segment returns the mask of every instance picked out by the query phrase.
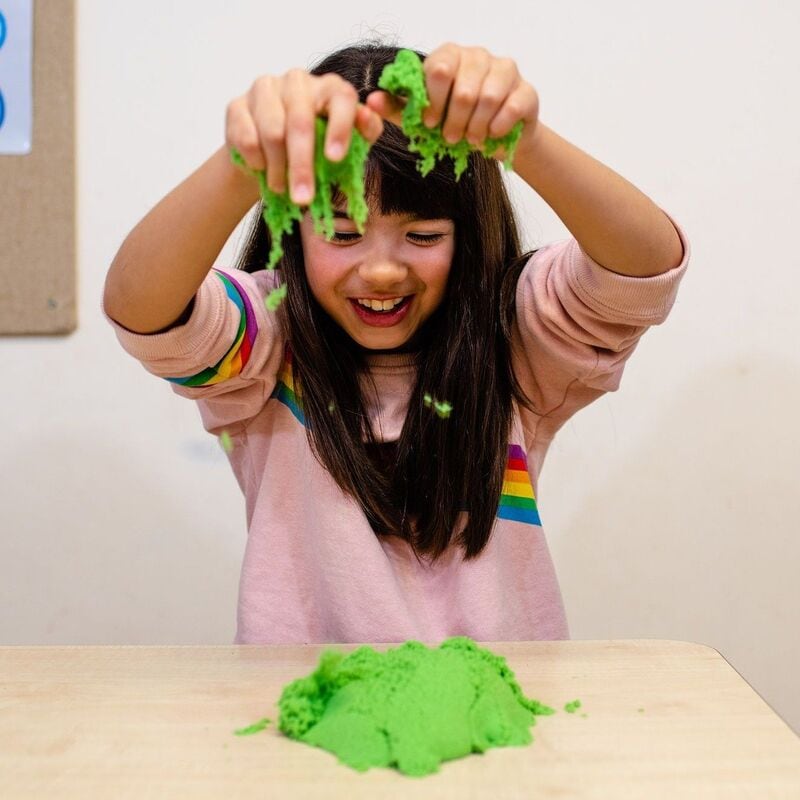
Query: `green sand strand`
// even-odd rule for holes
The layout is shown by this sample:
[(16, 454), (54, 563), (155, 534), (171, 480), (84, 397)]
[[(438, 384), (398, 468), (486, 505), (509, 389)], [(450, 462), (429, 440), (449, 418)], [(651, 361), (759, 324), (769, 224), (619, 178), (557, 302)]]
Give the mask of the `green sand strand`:
[(221, 446), (226, 453), (230, 453), (233, 449), (234, 445), (231, 437), (227, 430), (223, 430), (219, 437), (219, 442)]
[(451, 637), (434, 649), (412, 639), (381, 654), (366, 644), (347, 655), (331, 649), (323, 651), (316, 671), (285, 686), (280, 701), (279, 729), (290, 738), (331, 751), (343, 763), (363, 772), (372, 767), (395, 767), (405, 775), (422, 776), (438, 771), (440, 762), (502, 746), (524, 746), (532, 741), (530, 730), (536, 716), (553, 714), (555, 710), (525, 697), (505, 659), (479, 646), (468, 637)]
[(488, 137), (481, 146), (473, 146), (463, 139), (451, 145), (443, 138), (441, 125), (429, 129), (423, 122), (423, 111), (429, 104), (422, 61), (416, 53), (407, 49), (399, 51), (393, 63), (385, 67), (378, 81), (378, 87), (392, 94), (405, 98), (406, 102), (402, 112), (402, 129), (410, 141), (409, 150), (422, 156), (417, 166), (423, 177), (434, 168), (436, 161), (450, 156), (454, 162), (455, 176), (457, 181), (467, 167), (467, 158), (470, 152), (477, 151), (488, 157), (493, 156), (501, 146), (505, 149), (504, 167), (511, 170), (514, 155), (523, 127), (522, 121), (517, 122), (509, 133), (502, 137)]
[(272, 311), (276, 311), (280, 304), (286, 296), (287, 292), (287, 285), (284, 283), (277, 288), (272, 290), (266, 298), (265, 301), (265, 306)]
[[(315, 230), (330, 239), (334, 232), (332, 199), (335, 185), (347, 199), (347, 213), (362, 233), (367, 216), (367, 206), (364, 194), (364, 170), (370, 143), (357, 131), (353, 129), (349, 148), (344, 158), (338, 162), (329, 161), (324, 154), (324, 144), (328, 120), (317, 116), (315, 129), (314, 168), (316, 187), (314, 196), (309, 206)], [(234, 147), (231, 151), (232, 161), (258, 180), (264, 208), (262, 215), (271, 235), (271, 246), (266, 269), (274, 269), (283, 254), (282, 239), (284, 233), (291, 233), (294, 222), (302, 218), (302, 208), (291, 200), (288, 189), (283, 193), (275, 193), (267, 186), (265, 170), (250, 170), (239, 152)]]
[(234, 734), (238, 736), (251, 735), (264, 730), (271, 722), (269, 718), (264, 718), (249, 726), (234, 731)]
[(311, 202), (310, 209), (316, 231), (325, 235), (329, 240), (334, 235), (332, 198), (335, 185), (344, 194), (347, 201), (346, 210), (348, 217), (353, 220), (359, 232), (363, 233), (368, 211), (365, 195), (364, 178), (365, 167), (370, 145), (356, 129), (352, 130), (350, 146), (344, 159), (339, 162), (333, 162), (324, 157), (324, 144), (327, 125), (327, 120), (316, 118), (315, 172), (317, 189)]

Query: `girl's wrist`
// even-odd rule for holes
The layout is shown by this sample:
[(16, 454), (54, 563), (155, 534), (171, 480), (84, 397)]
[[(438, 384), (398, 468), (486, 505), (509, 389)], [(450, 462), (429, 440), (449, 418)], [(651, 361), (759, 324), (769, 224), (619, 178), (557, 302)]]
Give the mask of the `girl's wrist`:
[(515, 162), (522, 160), (531, 163), (536, 160), (542, 138), (546, 133), (544, 125), (538, 119), (532, 123), (529, 122), (524, 125), (516, 150)]
[(214, 155), (214, 159), (218, 164), (221, 174), (220, 188), (227, 191), (240, 200), (242, 205), (246, 206), (245, 211), (251, 207), (260, 200), (260, 192), (257, 180), (242, 168), (233, 163), (230, 148), (224, 144)]

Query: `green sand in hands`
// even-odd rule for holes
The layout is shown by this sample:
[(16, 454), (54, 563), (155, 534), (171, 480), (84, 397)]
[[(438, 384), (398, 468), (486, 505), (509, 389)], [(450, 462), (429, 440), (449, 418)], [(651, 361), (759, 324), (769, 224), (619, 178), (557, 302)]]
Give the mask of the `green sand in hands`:
[(413, 639), (382, 654), (365, 645), (346, 655), (334, 650), (324, 651), (316, 671), (285, 686), (280, 701), (279, 729), (293, 739), (328, 750), (359, 772), (374, 767), (395, 767), (406, 775), (421, 776), (438, 771), (440, 762), (496, 747), (527, 745), (533, 740), (530, 730), (537, 715), (552, 715), (555, 710), (525, 697), (505, 659), (480, 647), (469, 637), (451, 637), (434, 650)]
[[(456, 180), (466, 170), (468, 153), (476, 150), (491, 158), (501, 146), (505, 149), (504, 167), (510, 168), (523, 125), (520, 120), (506, 136), (486, 139), (482, 146), (476, 147), (463, 140), (451, 145), (442, 137), (441, 126), (427, 128), (422, 121), (422, 111), (429, 105), (422, 62), (413, 50), (399, 50), (394, 62), (385, 67), (378, 81), (379, 87), (406, 100), (402, 115), (402, 128), (409, 141), (409, 149), (422, 157), (417, 166), (423, 176), (427, 175), (438, 160), (448, 157), (453, 158)], [(309, 208), (317, 232), (322, 232), (330, 239), (333, 234), (332, 198), (334, 185), (347, 197), (347, 212), (361, 233), (367, 216), (364, 182), (364, 171), (370, 144), (353, 128), (349, 150), (341, 162), (332, 162), (323, 155), (327, 119), (317, 118), (314, 167), (316, 180), (316, 191)], [(258, 179), (264, 207), (263, 217), (271, 236), (271, 247), (266, 268), (274, 269), (283, 254), (281, 241), (284, 233), (290, 233), (294, 223), (302, 218), (302, 208), (290, 199), (288, 191), (280, 194), (268, 189), (265, 171), (249, 169), (239, 151), (231, 149), (232, 161)], [(268, 298), (270, 310), (275, 310), (283, 297), (276, 288)]]
[(517, 144), (524, 124), (520, 121), (503, 137), (485, 139), (483, 146), (473, 146), (463, 139), (451, 145), (443, 138), (441, 125), (429, 129), (423, 122), (423, 111), (429, 104), (422, 62), (415, 52), (405, 49), (398, 52), (395, 61), (384, 69), (378, 81), (378, 86), (392, 94), (406, 98), (406, 103), (402, 112), (402, 129), (410, 141), (409, 150), (422, 156), (417, 165), (423, 177), (434, 168), (436, 161), (449, 156), (454, 160), (455, 177), (457, 181), (467, 166), (467, 158), (470, 152), (478, 150), (488, 157), (493, 156), (501, 146), (505, 149), (504, 166), (510, 169)]
[[(332, 197), (336, 185), (347, 199), (347, 213), (361, 232), (367, 216), (367, 207), (364, 194), (364, 171), (369, 144), (357, 130), (353, 130), (347, 154), (340, 162), (332, 162), (324, 156), (324, 144), (328, 121), (318, 117), (316, 121), (314, 168), (316, 184), (316, 190), (309, 207), (316, 233), (324, 233), (329, 240), (334, 234)], [(266, 268), (274, 269), (283, 254), (282, 234), (291, 232), (294, 221), (298, 221), (303, 217), (301, 207), (290, 199), (288, 190), (283, 193), (275, 193), (267, 186), (265, 170), (250, 170), (239, 152), (232, 148), (231, 155), (233, 162), (246, 170), (258, 180), (264, 207), (262, 215), (270, 233), (271, 247)]]

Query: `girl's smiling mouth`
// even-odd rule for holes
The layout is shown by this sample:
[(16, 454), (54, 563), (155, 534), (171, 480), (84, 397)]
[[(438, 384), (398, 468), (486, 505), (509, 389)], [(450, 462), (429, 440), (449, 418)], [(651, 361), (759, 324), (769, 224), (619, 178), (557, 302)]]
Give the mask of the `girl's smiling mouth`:
[[(409, 295), (402, 298), (400, 302), (392, 307), (385, 310), (377, 310), (372, 307), (368, 307), (357, 299), (353, 298), (348, 299), (358, 318), (366, 324), (375, 327), (390, 327), (399, 323), (406, 317), (413, 301), (414, 295)], [(370, 301), (374, 306), (378, 306), (382, 301)], [(388, 306), (391, 300), (387, 300), (382, 303)]]

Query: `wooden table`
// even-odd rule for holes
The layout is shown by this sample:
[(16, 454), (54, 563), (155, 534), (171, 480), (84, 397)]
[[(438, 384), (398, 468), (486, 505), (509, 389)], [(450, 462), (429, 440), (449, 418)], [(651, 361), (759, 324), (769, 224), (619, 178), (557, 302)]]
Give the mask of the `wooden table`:
[[(442, 764), (439, 774), (413, 779), (388, 768), (357, 773), (326, 751), (290, 740), (277, 731), (277, 700), (284, 685), (316, 667), (321, 646), (188, 646), (0, 647), (0, 798), (194, 798), (428, 798), (621, 798), (685, 800), (692, 798), (800, 798), (800, 740), (715, 649), (673, 640), (486, 643), (487, 647), (506, 657), (525, 693), (559, 710), (554, 716), (537, 718), (532, 745), (495, 749)], [(274, 723), (255, 735), (235, 736), (233, 731), (268, 716)], [(583, 703), (577, 714), (564, 713), (564, 704), (577, 698)]]

